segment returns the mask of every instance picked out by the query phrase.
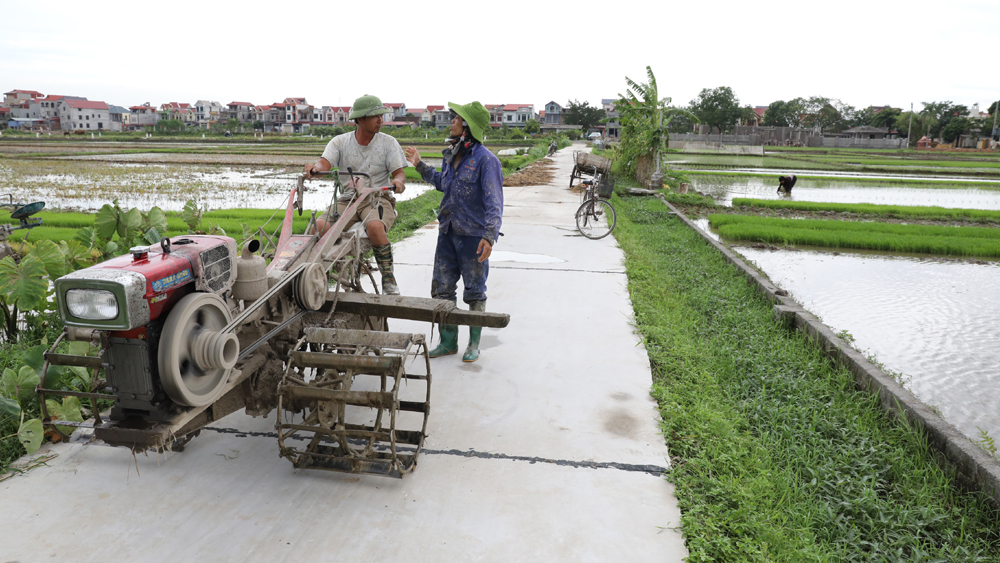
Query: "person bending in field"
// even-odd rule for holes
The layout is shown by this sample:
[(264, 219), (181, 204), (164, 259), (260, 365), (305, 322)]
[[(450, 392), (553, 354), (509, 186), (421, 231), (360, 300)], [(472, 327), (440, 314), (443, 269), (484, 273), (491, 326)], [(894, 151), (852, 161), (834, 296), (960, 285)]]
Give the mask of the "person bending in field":
[(777, 192), (778, 193), (784, 192), (785, 194), (790, 195), (793, 188), (798, 178), (794, 175), (790, 175), (788, 176), (779, 176), (779, 184)]

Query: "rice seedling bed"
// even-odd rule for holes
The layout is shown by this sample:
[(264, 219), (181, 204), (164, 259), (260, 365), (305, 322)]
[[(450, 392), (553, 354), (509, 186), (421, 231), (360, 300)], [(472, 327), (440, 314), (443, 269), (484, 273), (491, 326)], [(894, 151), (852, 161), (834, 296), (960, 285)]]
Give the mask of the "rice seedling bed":
[(951, 256), (990, 258), (1000, 257), (1000, 228), (943, 226), (806, 219), (786, 219), (730, 214), (713, 214), (708, 216), (710, 225), (718, 229), (721, 236), (731, 240), (762, 242), (777, 244), (929, 254)]
[(933, 206), (909, 206), (881, 205), (861, 203), (856, 204), (778, 200), (768, 200), (748, 198), (733, 198), (731, 205), (735, 208), (743, 206), (756, 208), (787, 209), (806, 211), (826, 211), (901, 218), (943, 219), (968, 219), (1000, 221), (1000, 211), (992, 210), (948, 208)]

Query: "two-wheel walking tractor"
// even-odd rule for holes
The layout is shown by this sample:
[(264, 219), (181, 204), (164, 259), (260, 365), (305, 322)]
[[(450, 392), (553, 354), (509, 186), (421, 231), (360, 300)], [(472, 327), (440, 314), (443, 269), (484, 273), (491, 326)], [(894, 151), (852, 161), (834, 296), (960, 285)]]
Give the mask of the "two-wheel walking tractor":
[[(315, 213), (306, 234), (293, 234), (293, 212), (303, 213), (304, 176), (291, 191), (279, 236), (264, 258), (259, 239), (250, 239), (239, 249), (235, 240), (226, 236), (186, 235), (163, 238), (159, 245), (132, 248), (130, 253), (63, 276), (55, 282), (56, 301), (66, 329), (45, 355), (44, 374), (50, 365), (80, 366), (94, 371), (88, 392), (45, 389), (44, 377), (37, 390), (42, 397), (43, 421), (56, 433), (59, 426), (91, 426), (94, 439), (133, 450), (179, 451), (206, 426), (242, 408), (250, 416), (266, 416), (275, 408), (279, 453), (298, 467), (402, 477), (414, 468), (425, 437), (430, 405), (431, 372), (425, 335), (388, 332), (388, 318), (500, 328), (508, 325), (509, 315), (461, 310), (446, 301), (364, 292), (361, 279), (370, 273), (365, 257), (370, 245), (361, 228), (344, 229), (360, 202), (385, 188), (366, 187), (364, 179), (354, 175), (358, 196), (325, 233), (315, 233)], [(76, 396), (91, 403), (94, 420), (83, 423), (53, 420), (45, 408), (46, 396)], [(96, 356), (57, 353), (62, 340), (88, 341), (100, 350)], [(97, 401), (114, 401), (103, 418)], [(260, 229), (263, 241), (272, 240)]]

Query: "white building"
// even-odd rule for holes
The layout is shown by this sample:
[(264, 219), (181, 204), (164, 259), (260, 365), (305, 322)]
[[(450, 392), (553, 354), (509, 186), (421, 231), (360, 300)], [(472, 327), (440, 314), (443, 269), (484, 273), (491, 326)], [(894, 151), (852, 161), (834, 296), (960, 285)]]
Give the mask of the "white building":
[(226, 107), (216, 101), (202, 100), (198, 100), (195, 105), (195, 118), (199, 127), (207, 129), (221, 120), (224, 121), (227, 111)]
[(106, 102), (71, 99), (64, 98), (59, 104), (60, 128), (65, 131), (89, 131), (94, 132), (112, 129), (111, 125), (110, 108)]
[(535, 113), (533, 104), (505, 104), (503, 111), (503, 123), (510, 127), (523, 127), (529, 119), (538, 119)]
[(128, 126), (130, 130), (140, 130), (144, 128), (149, 128), (155, 126), (159, 119), (159, 115), (156, 108), (151, 107), (148, 102), (142, 105), (130, 107), (130, 121)]

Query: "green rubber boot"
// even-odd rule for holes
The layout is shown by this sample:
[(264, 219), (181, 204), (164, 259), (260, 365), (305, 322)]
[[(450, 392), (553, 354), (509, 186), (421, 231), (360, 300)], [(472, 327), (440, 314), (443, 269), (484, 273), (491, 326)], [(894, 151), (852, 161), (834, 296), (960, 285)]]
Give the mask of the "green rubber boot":
[[(428, 353), (429, 358), (434, 358), (447, 355), (457, 354), (458, 348), (458, 325), (439, 324), (440, 343)], [(457, 301), (451, 301), (454, 303)]]
[[(463, 362), (475, 362), (478, 358), (480, 354), (479, 346), (481, 337), (482, 327), (470, 326), (470, 340), (463, 356)], [(486, 309), (486, 301), (477, 301), (470, 303), (470, 310), (484, 312)]]

